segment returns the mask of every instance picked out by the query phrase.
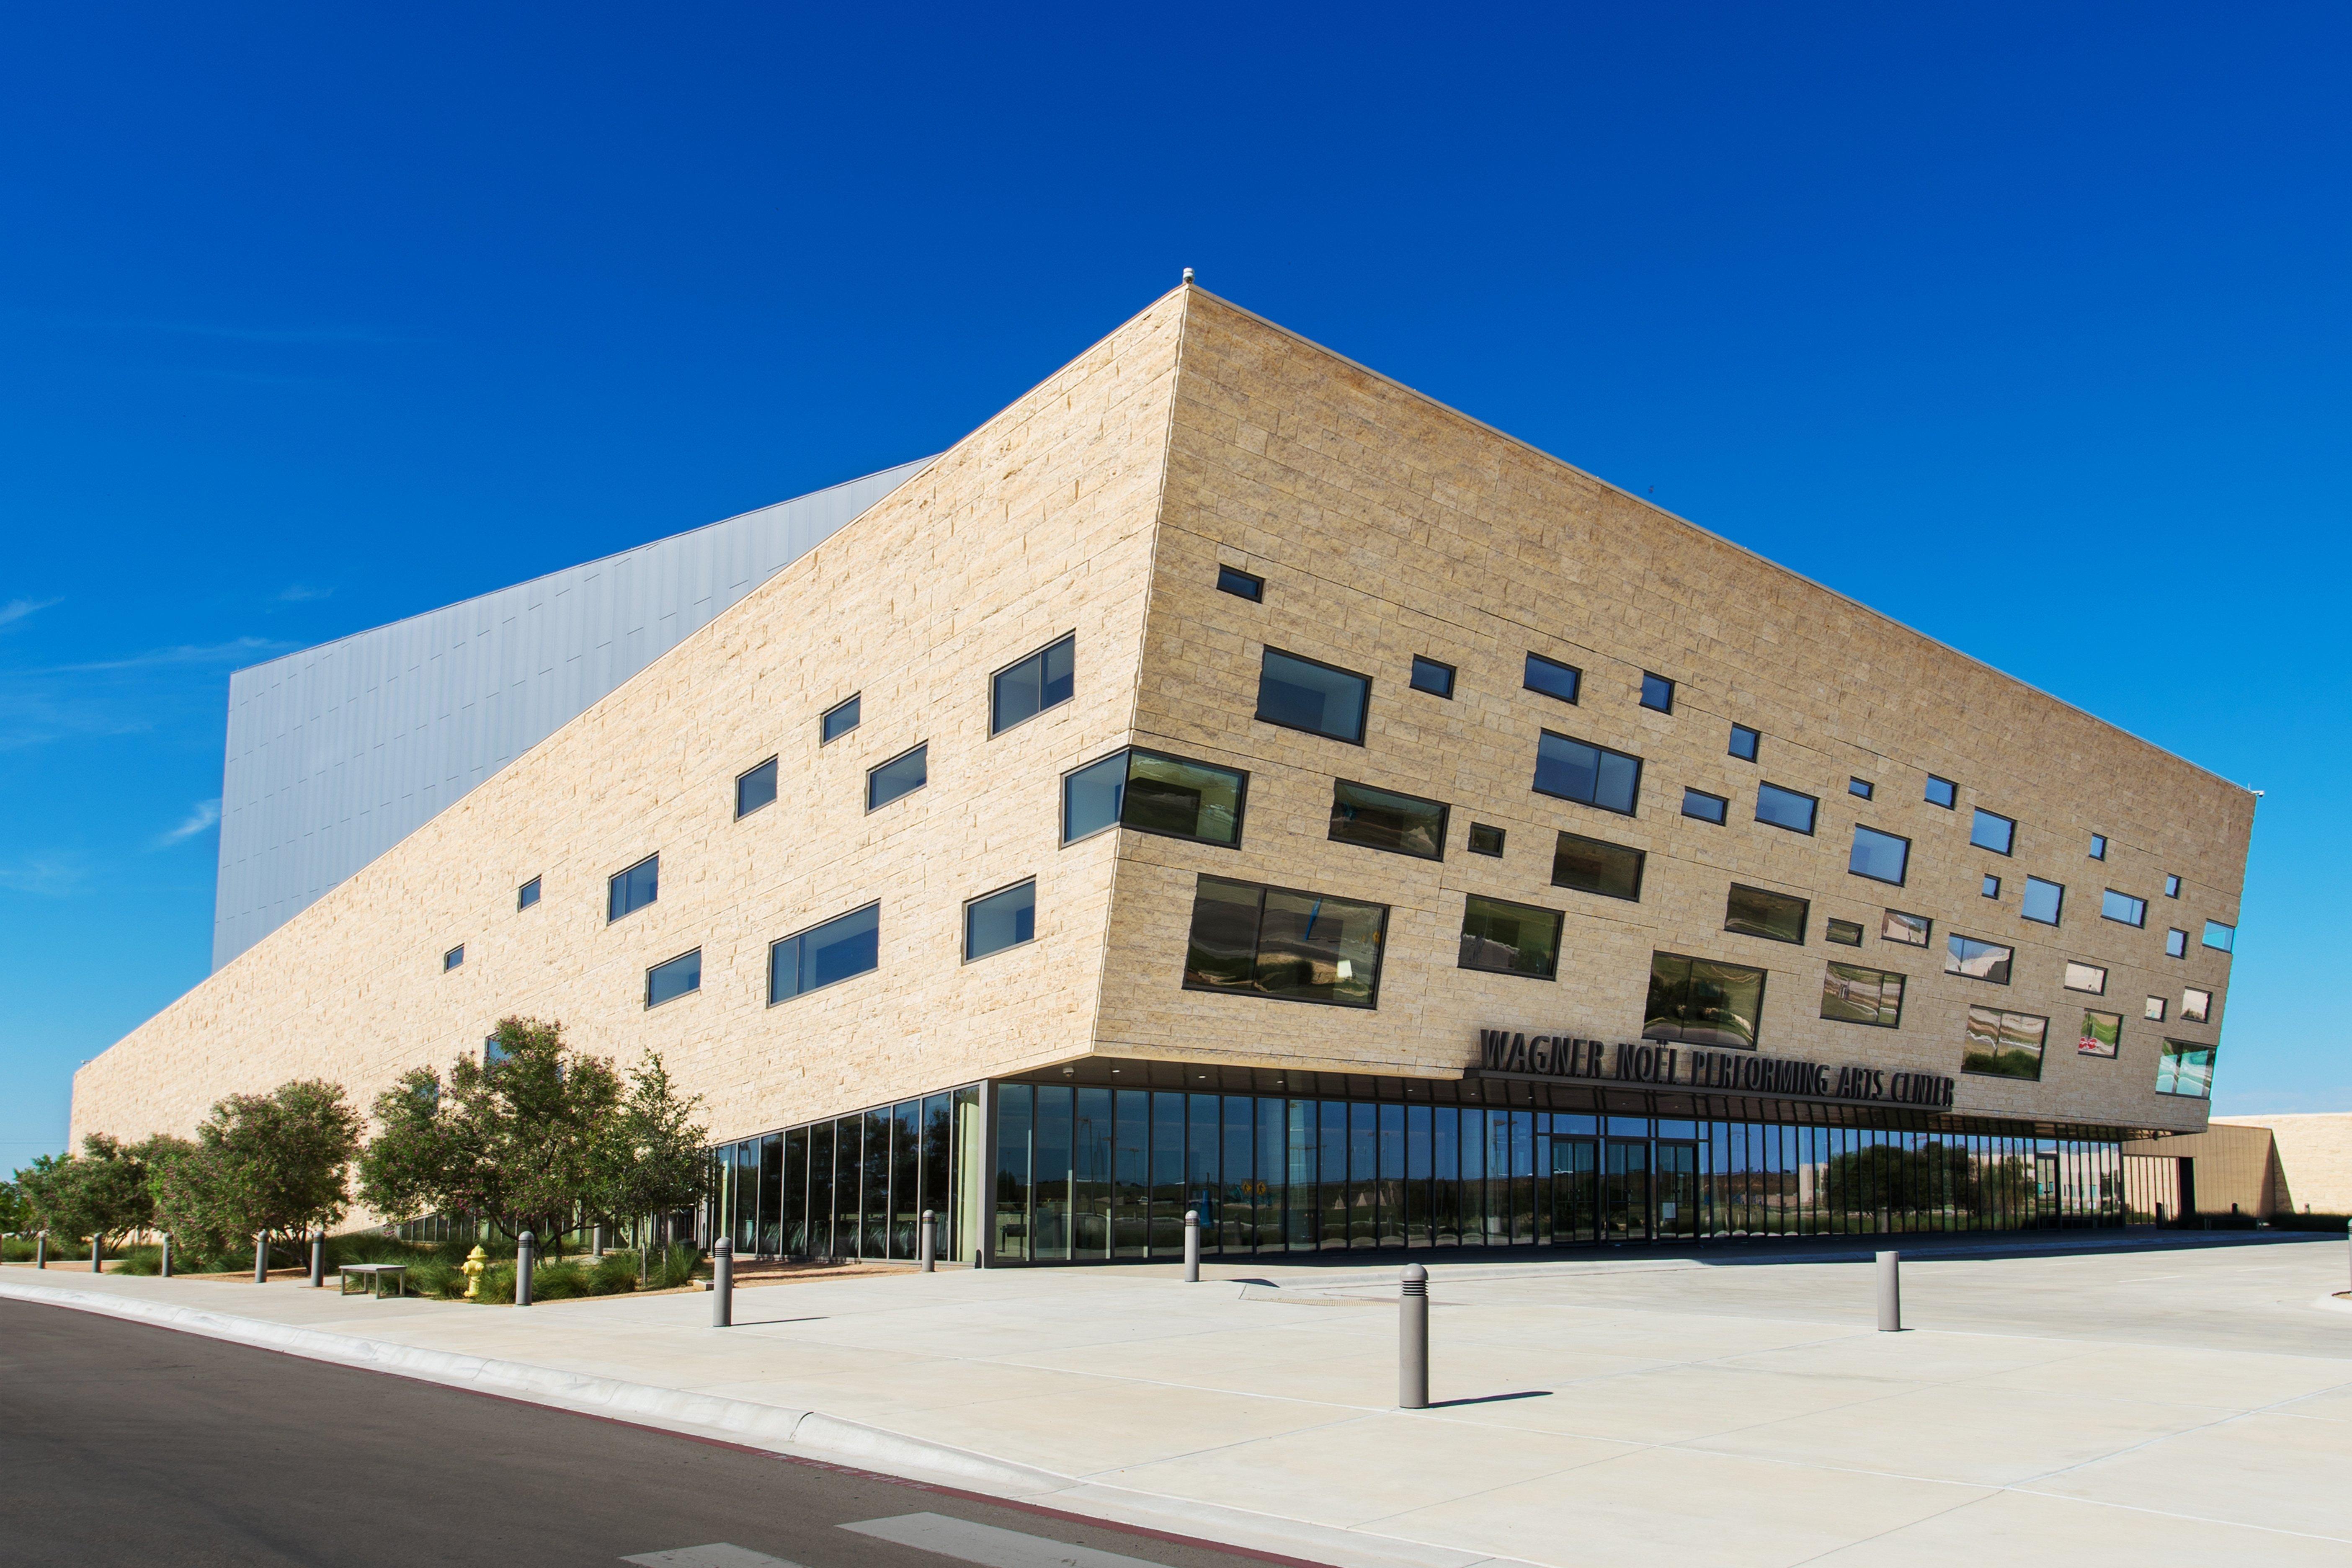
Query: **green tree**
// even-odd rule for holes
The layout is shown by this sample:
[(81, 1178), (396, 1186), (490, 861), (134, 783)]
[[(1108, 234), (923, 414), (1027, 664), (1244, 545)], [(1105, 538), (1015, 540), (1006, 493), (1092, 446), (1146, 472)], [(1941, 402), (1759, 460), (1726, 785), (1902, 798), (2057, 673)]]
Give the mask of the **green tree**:
[(227, 1255), (256, 1237), (294, 1238), (339, 1223), (350, 1210), (349, 1170), (359, 1150), (362, 1121), (339, 1086), (320, 1079), (284, 1083), (268, 1095), (231, 1095), (214, 1105), (193, 1144), (178, 1139), (151, 1141), (150, 1163), (159, 1218), (177, 1240), (212, 1253)]
[(147, 1167), (138, 1150), (105, 1134), (86, 1135), (81, 1154), (58, 1158), (45, 1156), (17, 1175), (37, 1226), (61, 1239), (95, 1240), (109, 1247), (152, 1225), (153, 1212)]
[(29, 1210), (20, 1187), (15, 1181), (0, 1183), (0, 1234), (16, 1234), (29, 1228)]
[(701, 1097), (680, 1098), (658, 1053), (648, 1053), (644, 1064), (630, 1070), (629, 1094), (596, 1150), (590, 1182), (581, 1202), (583, 1211), (595, 1220), (622, 1227), (640, 1217), (689, 1206), (703, 1194), (707, 1164), (708, 1129), (692, 1119)]

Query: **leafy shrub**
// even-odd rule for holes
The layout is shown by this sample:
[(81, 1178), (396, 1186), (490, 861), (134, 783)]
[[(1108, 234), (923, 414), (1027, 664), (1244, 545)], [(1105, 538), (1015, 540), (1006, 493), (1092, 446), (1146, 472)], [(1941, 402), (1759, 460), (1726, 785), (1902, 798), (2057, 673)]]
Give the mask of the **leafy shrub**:
[(2273, 1228), (2300, 1231), (2314, 1231), (2332, 1233), (2340, 1236), (2346, 1234), (2347, 1223), (2352, 1223), (2352, 1217), (2343, 1214), (2295, 1213), (2283, 1211), (2273, 1215), (2268, 1222)]

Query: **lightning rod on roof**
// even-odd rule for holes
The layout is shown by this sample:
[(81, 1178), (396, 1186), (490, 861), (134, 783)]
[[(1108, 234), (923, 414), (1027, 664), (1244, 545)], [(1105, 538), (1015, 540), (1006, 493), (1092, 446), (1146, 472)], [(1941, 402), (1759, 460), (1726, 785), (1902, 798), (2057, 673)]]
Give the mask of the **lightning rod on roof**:
[(1182, 275), (1182, 282), (1188, 285), (1193, 283), (1194, 272), (1192, 268), (1188, 267), (1183, 268)]

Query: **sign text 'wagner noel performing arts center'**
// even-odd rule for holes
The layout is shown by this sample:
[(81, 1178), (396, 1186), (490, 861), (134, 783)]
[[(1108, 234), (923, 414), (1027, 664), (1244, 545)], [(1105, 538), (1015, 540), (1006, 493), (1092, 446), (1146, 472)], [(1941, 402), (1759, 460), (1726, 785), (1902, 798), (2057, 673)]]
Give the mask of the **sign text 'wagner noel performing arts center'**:
[(1760, 1056), (1748, 1051), (1705, 1050), (1645, 1042), (1606, 1042), (1580, 1037), (1481, 1029), (1481, 1068), (1485, 1073), (1600, 1080), (1666, 1087), (1942, 1109), (1953, 1106), (1956, 1083), (1950, 1077), (1917, 1071), (1888, 1072), (1861, 1066), (1833, 1067), (1809, 1061)]

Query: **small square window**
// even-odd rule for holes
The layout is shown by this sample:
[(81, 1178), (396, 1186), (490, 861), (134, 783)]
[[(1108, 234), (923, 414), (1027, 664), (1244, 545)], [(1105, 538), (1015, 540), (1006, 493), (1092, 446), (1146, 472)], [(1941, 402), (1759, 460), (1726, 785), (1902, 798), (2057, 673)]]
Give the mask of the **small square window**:
[(1412, 658), (1410, 685), (1412, 689), (1450, 700), (1454, 697), (1456, 674), (1455, 667), (1420, 656)]
[(970, 962), (1034, 940), (1035, 885), (1034, 879), (971, 900), (965, 907), (965, 961)]
[(1847, 792), (1852, 795), (1865, 800), (1873, 800), (1874, 794), (1874, 786), (1871, 782), (1858, 777), (1850, 777)]
[(1264, 578), (1230, 566), (1220, 564), (1216, 584), (1218, 591), (1255, 602), (1263, 602)]
[(2184, 988), (2179, 1016), (2182, 1022), (2209, 1023), (2212, 997), (2210, 991), (2197, 988)]
[(735, 816), (740, 819), (774, 802), (777, 795), (777, 759), (772, 758), (737, 777)]
[(2168, 874), (2164, 879), (2164, 896), (2168, 899), (2179, 899), (2182, 879), (2177, 875)]
[(1905, 884), (1907, 869), (1908, 839), (1859, 824), (1855, 825), (1848, 868), (1851, 873), (1898, 886)]
[(1826, 939), (1833, 943), (1859, 947), (1863, 942), (1865, 929), (1858, 922), (1832, 917), (1826, 923)]
[(1473, 824), (1469, 829), (1467, 847), (1471, 853), (1499, 858), (1505, 853), (1506, 830), (1490, 825)]
[(2225, 952), (2233, 952), (2235, 926), (2208, 920), (2204, 924), (2201, 940), (2202, 946)]
[(831, 742), (858, 727), (861, 715), (861, 700), (859, 695), (854, 695), (823, 714), (821, 721), (821, 745)]
[(1578, 702), (1580, 690), (1580, 671), (1576, 668), (1529, 651), (1526, 658), (1523, 678), (1523, 688), (1573, 704)]
[(2168, 930), (2166, 937), (2165, 949), (2168, 957), (2178, 959), (2186, 958), (2189, 937), (2189, 932), (2179, 929)]
[(1646, 671), (1643, 676), (1640, 701), (1642, 706), (1659, 711), (1670, 713), (1673, 708), (1675, 683), (1669, 679)]
[(2160, 1022), (2166, 1020), (2168, 1010), (2167, 998), (2151, 995), (2145, 999), (2143, 1016), (2146, 1020)]
[(1727, 816), (1727, 802), (1725, 798), (1686, 786), (1682, 805), (1682, 815), (1718, 826), (1724, 825)]
[(1927, 776), (1924, 798), (1927, 803), (1948, 809), (1955, 809), (1957, 802), (1957, 786), (1953, 781), (1932, 774)]
[(2098, 834), (2091, 835), (2089, 856), (2093, 859), (2103, 860), (2106, 858), (2107, 848), (2107, 839), (2105, 836)]
[(1980, 890), (1983, 897), (1995, 900), (2000, 899), (2001, 885), (2000, 879), (1997, 875), (1986, 874), (1982, 879)]
[(541, 879), (535, 876), (518, 889), (517, 908), (519, 911), (535, 906), (541, 899)]
[(1758, 758), (1760, 738), (1759, 731), (1743, 725), (1734, 724), (1729, 731), (1728, 754), (1738, 759), (1753, 762)]
[(465, 949), (462, 943), (444, 952), (443, 966), (445, 973), (462, 965), (465, 960)]
[(2012, 852), (2015, 824), (2012, 819), (1979, 808), (1974, 812), (1970, 838), (1973, 846), (2006, 856)]
[(2026, 878), (2021, 912), (2023, 919), (2040, 923), (2055, 926), (2061, 923), (2064, 889), (2063, 885), (2030, 876)]

